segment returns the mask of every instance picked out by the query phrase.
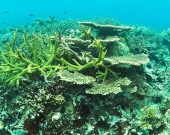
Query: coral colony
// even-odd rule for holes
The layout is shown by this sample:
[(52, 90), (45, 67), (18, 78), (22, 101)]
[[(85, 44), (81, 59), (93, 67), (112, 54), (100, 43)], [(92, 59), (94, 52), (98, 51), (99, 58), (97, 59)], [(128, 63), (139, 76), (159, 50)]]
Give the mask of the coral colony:
[(170, 90), (169, 81), (170, 71), (169, 67), (170, 61), (169, 53), (170, 47), (170, 30), (163, 31), (160, 35), (151, 30), (141, 26), (125, 26), (112, 19), (96, 19), (89, 22), (79, 22), (75, 20), (57, 21), (53, 16), (45, 20), (39, 19), (32, 23), (24, 26), (14, 26), (0, 30), (0, 35), (1, 39), (0, 44), (0, 63), (0, 91), (1, 95), (0, 100), (1, 105), (0, 112), (0, 134), (5, 135), (101, 135), (154, 135), (152, 134), (167, 135), (170, 133)]

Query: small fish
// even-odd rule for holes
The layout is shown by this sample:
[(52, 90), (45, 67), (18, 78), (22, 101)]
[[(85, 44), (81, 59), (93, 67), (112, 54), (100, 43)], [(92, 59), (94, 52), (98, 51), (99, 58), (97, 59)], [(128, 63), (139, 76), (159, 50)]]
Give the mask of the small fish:
[(110, 79), (103, 81), (103, 84), (107, 85), (115, 81), (115, 79)]
[(33, 14), (29, 14), (29, 16), (35, 16)]
[(63, 12), (63, 14), (66, 14), (66, 12)]
[(126, 38), (122, 37), (119, 39), (123, 42), (126, 40), (124, 39)]
[(9, 14), (9, 12), (7, 11), (4, 12), (5, 14)]

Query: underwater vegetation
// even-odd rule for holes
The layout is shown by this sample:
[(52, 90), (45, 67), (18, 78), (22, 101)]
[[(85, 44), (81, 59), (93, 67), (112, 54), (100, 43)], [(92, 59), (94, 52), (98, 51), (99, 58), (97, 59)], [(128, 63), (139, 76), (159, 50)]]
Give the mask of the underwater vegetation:
[(170, 92), (169, 79), (170, 71), (169, 66), (170, 62), (169, 53), (169, 41), (170, 37), (169, 30), (164, 31), (160, 34), (142, 26), (125, 26), (112, 19), (95, 19), (88, 22), (79, 22), (71, 19), (59, 22), (56, 18), (51, 17), (45, 20), (39, 19), (32, 23), (24, 26), (14, 26), (0, 30), (0, 63), (0, 81), (1, 85), (0, 90), (1, 96), (0, 101), (1, 105), (0, 112), (0, 134), (19, 135), (17, 134), (44, 135), (81, 135), (99, 134), (114, 135), (133, 135), (144, 134), (148, 135), (152, 134), (167, 135), (170, 131)]

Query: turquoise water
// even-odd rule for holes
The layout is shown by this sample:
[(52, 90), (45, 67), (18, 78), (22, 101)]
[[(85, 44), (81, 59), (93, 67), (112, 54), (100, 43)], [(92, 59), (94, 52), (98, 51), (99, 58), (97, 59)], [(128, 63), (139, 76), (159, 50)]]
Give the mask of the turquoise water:
[(169, 27), (170, 18), (168, 15), (170, 12), (169, 4), (170, 5), (169, 0), (84, 0), (86, 1), (80, 0), (26, 0), (5, 0), (1, 2), (0, 15), (0, 27), (4, 27), (9, 26), (13, 24), (19, 25), (23, 25), (32, 22), (37, 18), (46, 18), (50, 16), (54, 16), (59, 20), (64, 20), (68, 18), (72, 18), (79, 19), (88, 20), (92, 19), (96, 17), (113, 18), (119, 21), (123, 24), (127, 24), (142, 25), (152, 28), (160, 32), (161, 31)]

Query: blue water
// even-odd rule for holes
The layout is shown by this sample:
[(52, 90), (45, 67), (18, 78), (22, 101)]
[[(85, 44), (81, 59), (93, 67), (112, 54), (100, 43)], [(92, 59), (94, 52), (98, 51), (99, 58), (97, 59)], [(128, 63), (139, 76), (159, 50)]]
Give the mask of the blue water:
[(119, 21), (120, 23), (125, 24), (142, 25), (154, 29), (159, 32), (170, 27), (170, 9), (169, 4), (170, 6), (170, 0), (5, 0), (1, 0), (0, 17), (0, 28), (9, 26), (14, 24), (17, 25), (22, 25), (33, 22), (37, 18), (48, 18), (49, 16), (53, 16), (60, 20), (64, 20), (68, 18), (76, 19), (89, 20), (98, 17), (109, 18), (113, 18)]

